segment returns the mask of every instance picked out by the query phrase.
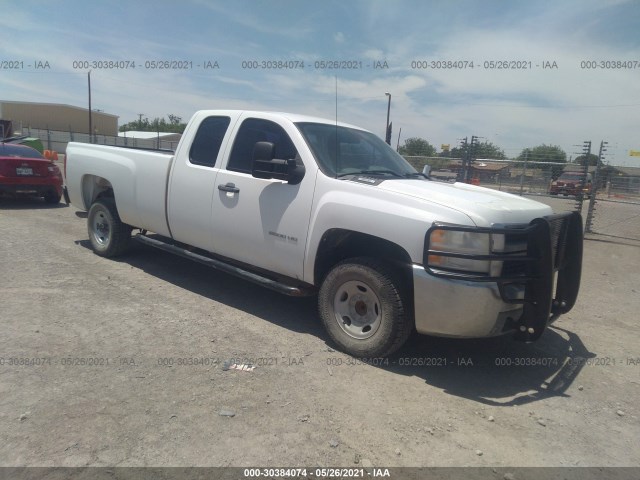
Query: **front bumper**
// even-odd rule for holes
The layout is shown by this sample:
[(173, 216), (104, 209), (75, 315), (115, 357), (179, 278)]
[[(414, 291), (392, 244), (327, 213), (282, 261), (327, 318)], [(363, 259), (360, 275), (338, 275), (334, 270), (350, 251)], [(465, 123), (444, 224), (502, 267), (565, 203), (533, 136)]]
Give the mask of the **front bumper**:
[(428, 256), (433, 254), (455, 256), (478, 260), (502, 261), (504, 265), (501, 276), (495, 277), (438, 270), (433, 268), (413, 265), (415, 322), (418, 333), (460, 337), (486, 337), (514, 331), (520, 340), (535, 341), (541, 336), (547, 326), (560, 315), (569, 311), (574, 305), (579, 289), (582, 258), (582, 220), (577, 211), (535, 219), (526, 228), (482, 228), (436, 225), (432, 228), (510, 235), (526, 242), (526, 253), (517, 256), (500, 253), (485, 255), (467, 255), (442, 253), (429, 248), (429, 232), (426, 237), (424, 265), (428, 265)]
[(515, 329), (515, 322), (522, 314), (523, 306), (502, 302), (497, 284), (442, 279), (432, 276), (420, 265), (413, 265), (413, 272), (415, 321), (417, 331), (422, 334), (441, 336), (474, 338), (496, 336)]

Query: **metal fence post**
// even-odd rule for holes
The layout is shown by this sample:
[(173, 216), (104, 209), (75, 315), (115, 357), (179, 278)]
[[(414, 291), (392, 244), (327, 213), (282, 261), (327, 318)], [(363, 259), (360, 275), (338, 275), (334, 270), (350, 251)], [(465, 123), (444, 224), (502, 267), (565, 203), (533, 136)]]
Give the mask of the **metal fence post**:
[(601, 141), (599, 153), (595, 171), (592, 180), (587, 217), (585, 221), (585, 233), (593, 233), (593, 220), (596, 202), (596, 196), (599, 185), (599, 174), (602, 163), (603, 154), (606, 150), (605, 146), (608, 142)]
[(526, 174), (527, 161), (528, 157), (528, 148), (524, 153), (524, 161), (520, 184), (520, 196), (524, 195), (523, 194), (524, 178)]

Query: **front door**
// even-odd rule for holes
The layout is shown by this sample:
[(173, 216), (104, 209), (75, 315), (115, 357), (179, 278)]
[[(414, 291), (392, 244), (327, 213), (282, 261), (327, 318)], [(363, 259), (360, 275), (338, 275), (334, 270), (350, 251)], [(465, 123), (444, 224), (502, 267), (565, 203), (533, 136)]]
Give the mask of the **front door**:
[(280, 180), (254, 178), (251, 174), (253, 149), (257, 141), (274, 142), (276, 158), (302, 160), (294, 143), (283, 127), (273, 121), (250, 117), (243, 120), (238, 129), (225, 169), (219, 171), (215, 186), (212, 218), (215, 253), (258, 267), (294, 278), (302, 278), (304, 257), (315, 178), (312, 169), (307, 168), (307, 173), (301, 183), (294, 186)]

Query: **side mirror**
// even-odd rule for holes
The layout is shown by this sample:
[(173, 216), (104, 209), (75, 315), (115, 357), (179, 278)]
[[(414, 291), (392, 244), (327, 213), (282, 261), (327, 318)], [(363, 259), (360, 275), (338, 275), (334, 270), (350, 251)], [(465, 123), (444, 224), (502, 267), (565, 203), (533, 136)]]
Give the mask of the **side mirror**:
[(424, 165), (422, 173), (426, 176), (429, 177), (431, 168), (431, 166), (427, 164), (425, 165)]
[(305, 169), (304, 165), (298, 165), (295, 159), (275, 159), (275, 145), (270, 142), (256, 142), (253, 150), (252, 167), (252, 176), (256, 178), (269, 179), (277, 179), (286, 181), (290, 184), (297, 184), (301, 182), (305, 173)]

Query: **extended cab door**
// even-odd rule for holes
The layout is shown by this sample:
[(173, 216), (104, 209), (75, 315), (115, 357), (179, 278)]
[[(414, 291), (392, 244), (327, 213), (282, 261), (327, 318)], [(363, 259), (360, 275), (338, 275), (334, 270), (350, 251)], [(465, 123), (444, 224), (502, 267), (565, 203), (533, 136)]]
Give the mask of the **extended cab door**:
[(231, 133), (233, 123), (236, 119), (233, 114), (209, 116), (204, 112), (200, 112), (201, 118), (194, 118), (184, 136), (176, 153), (169, 181), (167, 213), (169, 226), (174, 239), (210, 251), (214, 249), (212, 230), (212, 209), (216, 178), (226, 144)]
[[(314, 189), (316, 169), (299, 152), (308, 150), (302, 138), (293, 125), (277, 123), (277, 119), (256, 118), (246, 114), (239, 120), (232, 147), (229, 152), (226, 167), (218, 173), (214, 195), (213, 225), (215, 252), (223, 256), (294, 278), (302, 278), (304, 253)], [(306, 173), (299, 185), (292, 185), (280, 180), (255, 178), (251, 176), (253, 149), (258, 141), (274, 142), (276, 158), (293, 159), (305, 163)]]

